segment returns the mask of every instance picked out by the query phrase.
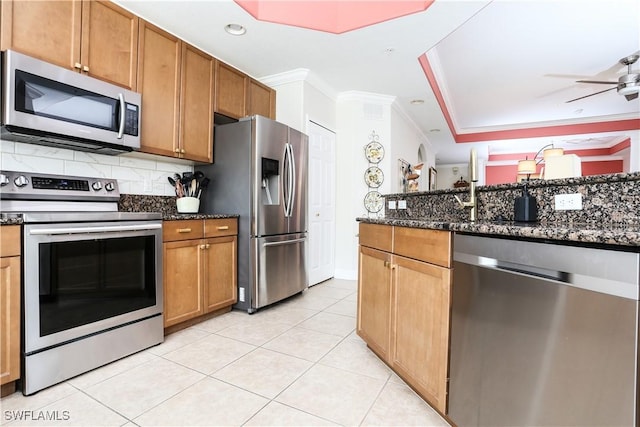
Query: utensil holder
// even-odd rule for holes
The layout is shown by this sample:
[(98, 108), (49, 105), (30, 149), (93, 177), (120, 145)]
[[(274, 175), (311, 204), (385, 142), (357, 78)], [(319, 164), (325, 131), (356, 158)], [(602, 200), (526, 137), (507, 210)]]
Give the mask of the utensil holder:
[(182, 197), (176, 199), (176, 205), (178, 213), (197, 213), (199, 209), (200, 199), (193, 197)]

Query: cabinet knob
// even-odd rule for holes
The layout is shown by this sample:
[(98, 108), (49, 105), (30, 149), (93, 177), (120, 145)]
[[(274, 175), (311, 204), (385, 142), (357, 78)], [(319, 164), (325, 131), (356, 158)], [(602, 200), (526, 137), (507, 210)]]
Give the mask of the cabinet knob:
[(83, 69), (82, 68), (82, 65), (80, 63), (76, 62), (74, 65), (74, 69), (75, 68), (79, 70)]
[(88, 73), (89, 71), (89, 67), (85, 65), (82, 67), (82, 68), (84, 72)]
[(177, 229), (177, 232), (180, 233), (189, 233), (193, 230), (190, 228), (180, 228), (182, 229)]
[(180, 153), (180, 148), (175, 148), (174, 151), (176, 153)]
[(205, 247), (205, 249), (209, 249), (210, 248), (210, 244), (206, 244)]
[(184, 148), (179, 151), (183, 154), (187, 152), (186, 151)]

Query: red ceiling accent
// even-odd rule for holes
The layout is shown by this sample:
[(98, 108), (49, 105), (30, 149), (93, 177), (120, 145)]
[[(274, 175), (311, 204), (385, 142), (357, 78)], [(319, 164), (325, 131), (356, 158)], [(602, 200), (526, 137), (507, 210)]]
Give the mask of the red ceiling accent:
[(469, 133), (459, 133), (455, 127), (434, 73), (425, 54), (419, 56), (419, 62), (432, 89), (456, 143), (479, 142), (497, 140), (527, 138), (557, 136), (629, 130), (635, 130), (640, 129), (640, 119), (634, 119), (587, 123), (574, 124), (528, 128), (493, 131)]
[(612, 154), (614, 154), (625, 149), (630, 148), (631, 144), (630, 138), (628, 138), (623, 141), (610, 148)]
[(424, 11), (432, 4), (434, 0), (424, 1), (410, 0), (392, 1), (370, 0), (339, 1), (323, 0), (307, 0), (303, 1), (281, 0), (235, 0), (235, 2), (258, 20), (300, 27), (338, 34), (368, 26), (403, 16)]
[[(630, 137), (609, 148), (588, 148), (573, 150), (564, 148), (564, 154), (575, 154), (582, 158), (598, 156), (611, 156), (625, 149), (630, 147)], [(521, 160), (526, 158), (533, 159), (537, 153), (531, 152), (525, 152), (521, 153), (493, 154), (488, 155), (488, 161), (510, 161)]]

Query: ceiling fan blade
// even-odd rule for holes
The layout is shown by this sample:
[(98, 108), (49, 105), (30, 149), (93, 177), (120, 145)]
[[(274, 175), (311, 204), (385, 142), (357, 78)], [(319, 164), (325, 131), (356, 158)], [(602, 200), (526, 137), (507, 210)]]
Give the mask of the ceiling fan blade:
[(638, 92), (635, 92), (637, 93), (625, 95), (625, 98), (629, 101), (633, 100), (634, 99), (638, 98)]
[(573, 99), (565, 102), (566, 103), (574, 102), (575, 101), (589, 97), (599, 94), (616, 89), (617, 89), (617, 87), (613, 87), (613, 88), (606, 89), (602, 91), (597, 92), (584, 96)]
[(598, 84), (619, 84), (619, 82), (604, 81), (586, 80), (578, 80), (577, 83), (581, 83)]

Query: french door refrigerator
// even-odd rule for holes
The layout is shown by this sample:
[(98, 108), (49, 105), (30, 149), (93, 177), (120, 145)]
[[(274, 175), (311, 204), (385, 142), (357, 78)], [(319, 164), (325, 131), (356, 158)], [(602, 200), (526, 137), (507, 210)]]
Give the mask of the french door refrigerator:
[(283, 124), (261, 116), (255, 115), (233, 123), (215, 126), (214, 164), (195, 167), (210, 179), (210, 184), (201, 201), (201, 212), (209, 214), (239, 214), (238, 235), (238, 303), (233, 307), (253, 313), (258, 309), (300, 292), (308, 287), (307, 257), (307, 184), (308, 136)]

